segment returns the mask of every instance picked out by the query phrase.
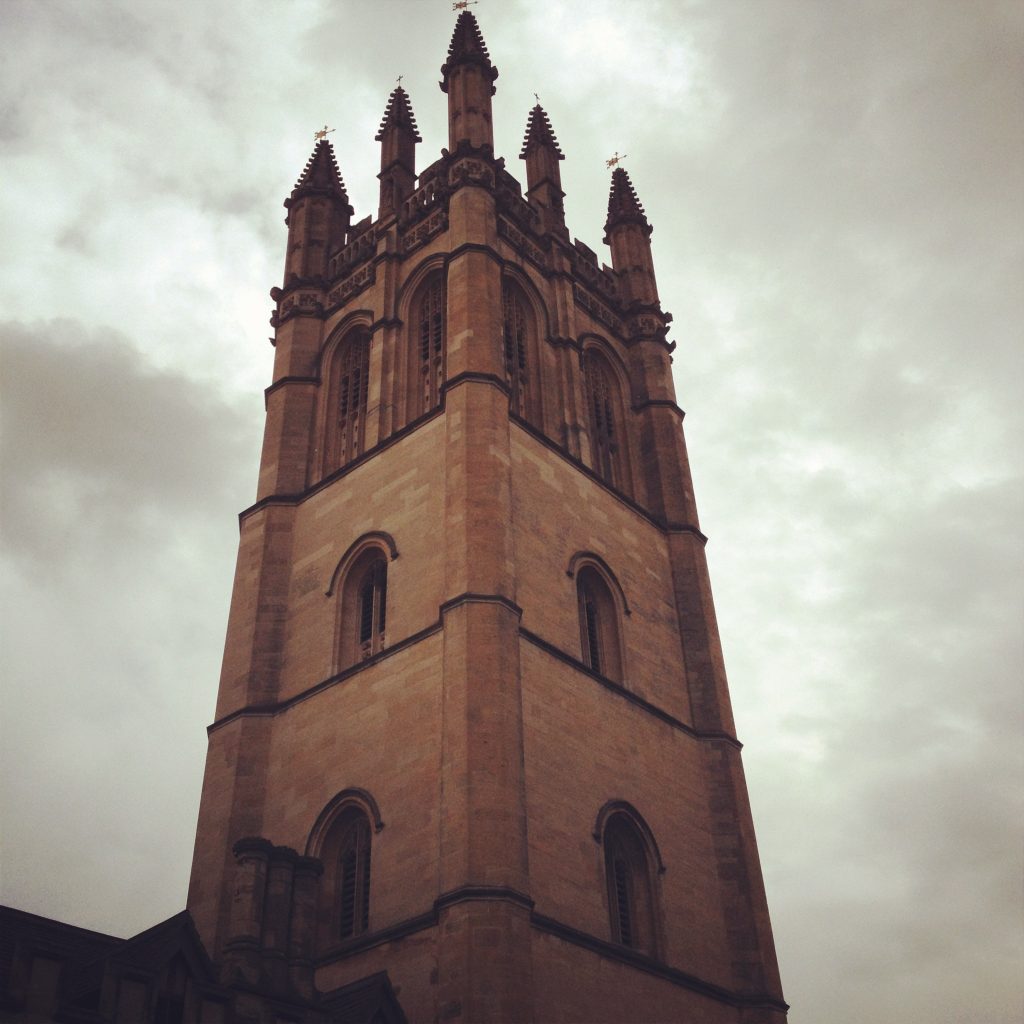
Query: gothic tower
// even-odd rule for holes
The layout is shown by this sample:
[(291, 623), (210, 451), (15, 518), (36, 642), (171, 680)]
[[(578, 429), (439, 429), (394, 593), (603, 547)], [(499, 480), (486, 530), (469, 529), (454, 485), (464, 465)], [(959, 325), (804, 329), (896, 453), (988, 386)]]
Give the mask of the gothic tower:
[(450, 138), (439, 159), (416, 171), (417, 126), (407, 92), (394, 89), (381, 122), (378, 214), (356, 222), (330, 142), (320, 140), (286, 203), (288, 234), (283, 287), (273, 289), (275, 352), (256, 502), (240, 515), (240, 545), (219, 694), (208, 753), (188, 907), (224, 984), (251, 995), (252, 1019), (504, 1022), (607, 1021), (782, 1022), (786, 1017), (736, 737), (670, 364), (673, 349), (656, 287), (646, 214), (624, 169), (613, 170), (605, 229), (611, 268), (565, 229), (558, 140), (541, 106), (529, 111), (523, 148), (526, 193), (493, 152), (491, 101), (498, 75), (472, 13), (460, 13), (442, 73)]

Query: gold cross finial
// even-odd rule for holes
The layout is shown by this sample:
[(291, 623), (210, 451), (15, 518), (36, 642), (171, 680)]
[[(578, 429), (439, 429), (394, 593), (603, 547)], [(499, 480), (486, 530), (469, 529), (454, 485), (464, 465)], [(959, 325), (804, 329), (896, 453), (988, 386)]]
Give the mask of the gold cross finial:
[(606, 161), (606, 167), (609, 168), (615, 167), (619, 164), (621, 160), (625, 159), (628, 154), (623, 154), (621, 155), (616, 151), (613, 157), (607, 160)]
[(334, 131), (334, 129), (328, 129), (326, 122), (323, 129), (319, 130), (314, 133), (314, 140), (319, 141), (325, 139), (326, 135)]
[(475, 5), (479, 0), (455, 0), (452, 4), (452, 11), (459, 11), (464, 10), (471, 4)]

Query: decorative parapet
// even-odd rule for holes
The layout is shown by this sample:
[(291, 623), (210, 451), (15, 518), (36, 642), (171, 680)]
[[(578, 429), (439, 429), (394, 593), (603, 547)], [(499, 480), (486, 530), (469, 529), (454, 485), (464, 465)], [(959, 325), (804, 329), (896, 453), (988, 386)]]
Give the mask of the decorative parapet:
[(573, 291), (575, 302), (597, 320), (615, 332), (621, 332), (622, 321), (609, 307), (595, 297), (586, 289), (578, 284), (574, 284)]
[(506, 216), (498, 215), (498, 234), (504, 238), (519, 252), (532, 262), (543, 272), (548, 272), (550, 268), (550, 261), (547, 254), (521, 231)]
[(402, 233), (399, 238), (399, 249), (404, 254), (408, 254), (423, 245), (432, 238), (446, 229), (448, 225), (448, 218), (446, 208), (437, 208), (424, 219)]
[(465, 155), (455, 155), (448, 169), (448, 181), (452, 189), (456, 189), (467, 186), (478, 186), (493, 190), (495, 186), (495, 170), (492, 161), (474, 153)]
[(445, 203), (448, 194), (448, 190), (441, 179), (435, 177), (425, 183), (406, 200), (401, 206), (398, 217), (399, 223), (405, 226), (420, 219), (437, 207)]
[(333, 279), (349, 271), (375, 254), (376, 250), (377, 236), (368, 223), (365, 228), (344, 247), (330, 259), (328, 267), (328, 276)]
[(331, 290), (327, 298), (327, 304), (330, 309), (344, 303), (357, 294), (374, 283), (376, 279), (376, 263), (368, 263), (353, 273)]

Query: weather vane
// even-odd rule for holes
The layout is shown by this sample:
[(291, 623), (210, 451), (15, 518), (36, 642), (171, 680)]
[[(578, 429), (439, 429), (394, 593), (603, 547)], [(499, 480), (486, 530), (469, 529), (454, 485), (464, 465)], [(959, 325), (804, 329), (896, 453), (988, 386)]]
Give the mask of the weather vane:
[(616, 151), (613, 157), (607, 160), (606, 161), (606, 167), (611, 168), (617, 166), (620, 162), (628, 156), (628, 154), (623, 154), (621, 155)]
[(455, 0), (452, 4), (452, 11), (458, 11), (465, 10), (468, 6), (477, 4), (479, 0)]
[(401, 83), (404, 77), (404, 75), (400, 75), (398, 76), (397, 77), (397, 87), (401, 89)]
[(334, 131), (334, 129), (328, 129), (326, 122), (323, 129), (319, 130), (314, 133), (314, 139), (317, 141), (323, 140), (326, 136), (328, 134)]
[(540, 104), (539, 97), (538, 93), (534, 92), (533, 94), (538, 105)]

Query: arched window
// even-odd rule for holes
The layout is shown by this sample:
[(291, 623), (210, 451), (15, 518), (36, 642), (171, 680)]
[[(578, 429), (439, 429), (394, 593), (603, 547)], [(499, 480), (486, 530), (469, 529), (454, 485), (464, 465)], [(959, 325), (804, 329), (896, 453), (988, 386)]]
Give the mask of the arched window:
[(445, 322), (445, 292), (443, 279), (440, 274), (434, 274), (422, 288), (414, 308), (416, 367), (415, 377), (417, 393), (412, 404), (411, 418), (433, 410), (439, 405), (444, 378)]
[(643, 838), (627, 814), (617, 813), (610, 817), (604, 829), (603, 842), (611, 934), (613, 941), (651, 955), (656, 953), (656, 932), (650, 858)]
[(528, 414), (529, 403), (528, 352), (529, 324), (525, 301), (513, 286), (506, 284), (503, 289), (503, 346), (506, 381), (510, 391), (510, 409), (514, 413), (525, 418)]
[(371, 923), (371, 895), (372, 838), (385, 827), (373, 795), (364, 790), (351, 788), (339, 792), (321, 812), (310, 833), (306, 846), (306, 859), (323, 865), (323, 873), (316, 899), (316, 946), (321, 954), (368, 931)]
[(586, 565), (577, 572), (577, 580), (582, 658), (584, 662), (592, 671), (615, 681), (622, 681), (622, 660), (618, 621), (618, 609), (610, 588), (601, 573), (591, 565)]
[[(373, 657), (386, 647), (388, 558), (384, 550), (375, 543), (370, 543), (345, 556), (335, 573), (342, 572), (336, 655), (336, 672)], [(335, 589), (332, 581), (330, 593)]]
[(334, 442), (332, 447), (333, 463), (328, 470), (344, 465), (362, 453), (368, 394), (369, 360), (370, 335), (366, 328), (357, 328), (343, 341), (335, 355), (335, 370), (332, 391), (332, 409)]
[(613, 372), (604, 357), (593, 348), (586, 350), (583, 359), (583, 373), (589, 423), (592, 454), (592, 467), (608, 484), (627, 491), (627, 482), (623, 464), (623, 448), (625, 441), (619, 415), (619, 391)]
[(337, 924), (337, 938), (344, 940), (358, 935), (368, 930), (369, 918), (371, 829), (366, 815), (359, 809), (353, 808), (343, 813), (338, 822), (339, 837), (334, 896), (334, 912)]

